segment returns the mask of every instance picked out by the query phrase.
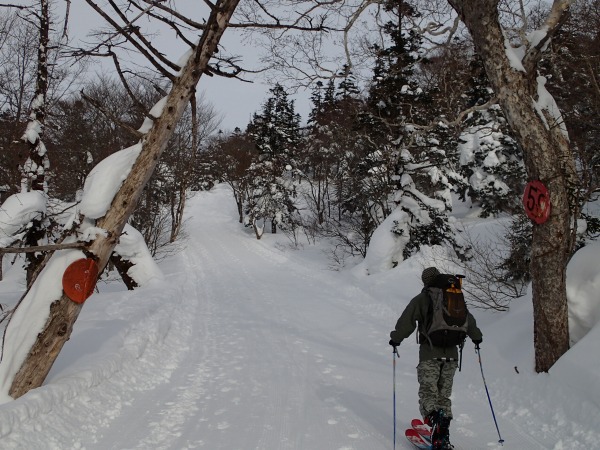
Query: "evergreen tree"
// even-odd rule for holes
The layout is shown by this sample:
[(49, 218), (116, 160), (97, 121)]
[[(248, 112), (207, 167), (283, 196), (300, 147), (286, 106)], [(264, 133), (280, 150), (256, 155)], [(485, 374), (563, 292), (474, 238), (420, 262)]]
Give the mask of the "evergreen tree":
[(419, 106), (428, 103), (427, 95), (416, 81), (415, 72), (418, 64), (422, 62), (421, 52), (422, 48), (422, 36), (408, 25), (408, 18), (419, 16), (416, 10), (409, 2), (386, 1), (385, 8), (392, 18), (383, 26), (383, 31), (389, 38), (389, 45), (383, 48), (375, 46), (376, 58), (368, 102), (372, 116), (372, 125), (385, 134), (392, 140), (398, 139), (404, 132), (403, 128), (406, 123), (426, 123), (425, 117), (421, 114), (426, 110)]
[(325, 89), (322, 82), (318, 82), (311, 97), (313, 106), (309, 114), (307, 134), (301, 147), (299, 166), (308, 186), (304, 194), (308, 208), (314, 215), (315, 226), (321, 226), (326, 219), (326, 215), (331, 215), (331, 202), (332, 194), (331, 189), (336, 156), (339, 152), (340, 145), (337, 134), (339, 127), (338, 116), (335, 110), (335, 101), (334, 97), (335, 85), (331, 79)]
[[(356, 79), (353, 73), (347, 65), (345, 65), (338, 75), (341, 79), (339, 86), (335, 95), (338, 99), (343, 100), (351, 98), (355, 99), (360, 97), (360, 90), (358, 89)], [(329, 83), (328, 89), (325, 95), (325, 102), (331, 102), (334, 92), (334, 86), (332, 82)]]
[(373, 81), (368, 100), (369, 112), (361, 117), (365, 130), (371, 130), (369, 141), (375, 144), (381, 152), (395, 159), (394, 177), (389, 178), (395, 181), (393, 199), (397, 207), (404, 212), (402, 222), (396, 221), (391, 231), (408, 239), (402, 255), (405, 259), (418, 251), (421, 246), (450, 243), (461, 256), (465, 252), (456, 242), (453, 228), (448, 220), (448, 212), (452, 209), (450, 193), (454, 183), (460, 178), (452, 167), (453, 154), (455, 150), (453, 132), (443, 125), (431, 126), (436, 107), (432, 103), (431, 87), (421, 86), (417, 75), (420, 65), (428, 63), (422, 56), (422, 39), (409, 23), (409, 18), (418, 16), (416, 9), (408, 2), (388, 1), (385, 6), (392, 18), (383, 28), (390, 41), (386, 48), (377, 48), (377, 58), (374, 70)]
[[(520, 194), (523, 190), (525, 174), (521, 151), (511, 132), (499, 105), (493, 105), (486, 109), (475, 111), (465, 120), (460, 138), (459, 148), (461, 171), (467, 182), (458, 191), (464, 200), (468, 195), (473, 202), (482, 208), (482, 217), (498, 214), (503, 211), (513, 213), (520, 209)], [(468, 106), (480, 106), (489, 101), (493, 95), (480, 60), (474, 60), (472, 64), (474, 74), (471, 80), (472, 87), (467, 93)]]
[(249, 189), (245, 211), (247, 216), (248, 223), (253, 226), (259, 239), (263, 231), (257, 222), (261, 220), (271, 220), (271, 231), (275, 234), (277, 225), (284, 228), (295, 226), (294, 217), (296, 210), (294, 199), (296, 192), (294, 177), (294, 171), (297, 166), (295, 155), (301, 139), (300, 132), (300, 117), (294, 110), (294, 102), (290, 100), (282, 86), (277, 85), (270, 90), (271, 96), (264, 105), (261, 114), (254, 114), (253, 118), (247, 129), (247, 133), (254, 142), (258, 153), (258, 160), (251, 164), (248, 170), (249, 178)]

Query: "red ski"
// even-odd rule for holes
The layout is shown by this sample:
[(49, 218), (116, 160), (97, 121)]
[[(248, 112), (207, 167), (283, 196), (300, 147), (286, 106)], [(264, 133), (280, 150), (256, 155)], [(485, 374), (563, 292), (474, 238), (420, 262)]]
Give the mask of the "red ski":
[(431, 446), (414, 428), (410, 428), (405, 431), (405, 435), (408, 440), (419, 450), (431, 450)]
[(419, 433), (419, 435), (429, 442), (431, 441), (431, 437), (432, 431), (430, 427), (422, 422), (420, 419), (412, 419), (411, 424), (412, 428)]

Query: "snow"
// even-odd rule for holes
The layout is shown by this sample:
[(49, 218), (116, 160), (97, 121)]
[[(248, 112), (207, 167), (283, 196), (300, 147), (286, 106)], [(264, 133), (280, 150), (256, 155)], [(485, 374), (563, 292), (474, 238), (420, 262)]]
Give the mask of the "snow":
[(569, 325), (571, 341), (577, 342), (591, 330), (600, 320), (600, 300), (597, 293), (600, 292), (600, 270), (598, 264), (591, 264), (590, 262), (595, 260), (600, 250), (600, 244), (594, 243), (580, 249), (573, 257), (568, 267), (567, 273), (568, 285), (567, 292), (570, 300), (569, 311)]
[[(541, 29), (535, 30), (531, 32), (527, 35), (527, 39), (531, 47), (537, 47), (541, 41), (547, 37), (549, 29), (547, 25), (544, 25)], [(548, 39), (544, 46), (540, 50), (544, 52), (550, 43), (550, 39)]]
[(40, 122), (36, 120), (30, 120), (27, 124), (26, 129), (22, 137), (22, 140), (27, 141), (32, 144), (35, 144), (38, 140), (41, 133), (42, 127)]
[(408, 214), (399, 207), (392, 212), (374, 232), (372, 236), (367, 255), (362, 263), (352, 270), (356, 273), (373, 274), (392, 269), (399, 256), (401, 257), (402, 251), (408, 242), (409, 230), (405, 227), (403, 236), (389, 232), (393, 227), (395, 221), (399, 224), (405, 224), (408, 220)]
[[(559, 108), (554, 98), (547, 90), (545, 86), (548, 80), (543, 76), (537, 76), (537, 93), (538, 97), (537, 101), (534, 101), (534, 106), (540, 118), (544, 123), (547, 129), (549, 130), (553, 127), (558, 126), (564, 138), (568, 141), (569, 137), (567, 128)], [(552, 118), (552, 122), (548, 124), (548, 118)], [(548, 117), (543, 112), (544, 111), (548, 112)]]
[(513, 47), (509, 39), (505, 37), (504, 45), (505, 43), (505, 52), (508, 59), (510, 65), (515, 71), (526, 72), (526, 71), (523, 65), (522, 60), (525, 54), (525, 46), (517, 47)]
[(163, 273), (153, 259), (141, 233), (130, 225), (126, 224), (118, 243), (114, 250), (118, 254), (123, 258), (134, 264), (127, 272), (130, 277), (135, 280), (138, 285), (145, 285), (154, 281), (158, 281), (163, 279)]
[(95, 166), (88, 175), (84, 184), (84, 190), (79, 207), (79, 211), (87, 217), (92, 219), (96, 219), (104, 216), (108, 209), (115, 195), (130, 172), (132, 167), (141, 151), (142, 147), (142, 143), (138, 143), (130, 147), (119, 151), (110, 155)]
[(165, 96), (158, 101), (151, 109), (148, 114), (144, 119), (142, 126), (140, 127), (138, 131), (144, 134), (148, 133), (154, 124), (154, 120), (161, 116), (167, 101), (167, 97)]
[(40, 191), (33, 191), (31, 192), (24, 192), (12, 195), (6, 199), (0, 208), (0, 248), (7, 247), (20, 238), (17, 234), (20, 230), (25, 231), (25, 226), (32, 220), (40, 216), (46, 212), (47, 195)]
[[(238, 224), (235, 204), (227, 187), (219, 186), (209, 192), (198, 193), (189, 201), (186, 249), (159, 262), (165, 277), (134, 291), (126, 291), (121, 282), (99, 282), (99, 291), (87, 300), (74, 329), (43, 386), (18, 399), (0, 405), (0, 441), (6, 449), (82, 449), (365, 450), (389, 449), (393, 446), (392, 358), (388, 334), (405, 305), (420, 289), (420, 271), (433, 261), (435, 252), (427, 250), (393, 268), (367, 276), (360, 270), (331, 271), (319, 245), (292, 249), (284, 235), (265, 234), (260, 241)], [(473, 310), (484, 336), (480, 357), (504, 444), (501, 448), (485, 392), (477, 357), (470, 342), (465, 348), (462, 372), (456, 374), (453, 397), (455, 418), (450, 431), (458, 449), (595, 449), (600, 439), (599, 359), (597, 354), (600, 326), (593, 319), (570, 351), (546, 374), (533, 373), (532, 310), (530, 294), (513, 302), (508, 313)], [(418, 345), (409, 338), (401, 345), (396, 375), (397, 436), (418, 413), (416, 372)], [(567, 275), (572, 309), (581, 313), (597, 304), (598, 250), (584, 248), (575, 257)], [(0, 303), (13, 305), (23, 289), (23, 271), (5, 261), (5, 280), (0, 283)], [(77, 252), (68, 251), (47, 275), (56, 279)], [(397, 449), (412, 449), (403, 437), (398, 437)], [(371, 244), (380, 249), (388, 236), (380, 236)]]

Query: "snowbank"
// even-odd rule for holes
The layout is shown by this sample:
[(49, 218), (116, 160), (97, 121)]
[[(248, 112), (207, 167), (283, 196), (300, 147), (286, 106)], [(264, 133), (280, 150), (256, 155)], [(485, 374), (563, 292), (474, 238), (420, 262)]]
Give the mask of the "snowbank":
[(569, 312), (569, 331), (572, 344), (576, 343), (592, 329), (600, 320), (600, 243), (592, 243), (577, 251), (569, 263), (567, 270), (567, 292)]

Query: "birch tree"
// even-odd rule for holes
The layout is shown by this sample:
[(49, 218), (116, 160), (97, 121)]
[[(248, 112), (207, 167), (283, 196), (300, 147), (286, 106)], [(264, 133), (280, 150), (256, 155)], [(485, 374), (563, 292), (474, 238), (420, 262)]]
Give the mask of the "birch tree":
[[(47, 96), (49, 84), (49, 50), (51, 21), (49, 0), (39, 0), (36, 6), (24, 7), (18, 7), (20, 11), (33, 26), (25, 28), (30, 32), (37, 33), (37, 64), (33, 97), (30, 101), (29, 114), (28, 119), (20, 139), (20, 145), (26, 150), (22, 152), (27, 155), (25, 161), (20, 161), (21, 183), (20, 192), (38, 191), (43, 195), (47, 194), (46, 172), (50, 166), (46, 147), (43, 140), (43, 134), (46, 120)], [(40, 212), (39, 216), (32, 219), (22, 239), (24, 244), (28, 246), (34, 246), (45, 242), (47, 223), (47, 218), (45, 212)], [(27, 253), (27, 280), (29, 281), (37, 266), (41, 263), (42, 257), (39, 253)]]
[(477, 53), (481, 56), (488, 78), (507, 119), (523, 150), (528, 180), (541, 180), (550, 191), (551, 213), (547, 222), (534, 225), (531, 247), (531, 268), (534, 314), (535, 367), (537, 372), (547, 372), (552, 366), (569, 348), (568, 316), (566, 290), (566, 267), (575, 247), (576, 238), (574, 225), (580, 210), (578, 191), (580, 185), (566, 128), (554, 101), (545, 88), (546, 79), (538, 74), (537, 70), (545, 47), (559, 28), (572, 2), (568, 0), (555, 0), (544, 24), (539, 30), (528, 34), (512, 34), (501, 25), (499, 0), (448, 0), (470, 32)]

